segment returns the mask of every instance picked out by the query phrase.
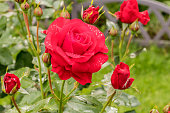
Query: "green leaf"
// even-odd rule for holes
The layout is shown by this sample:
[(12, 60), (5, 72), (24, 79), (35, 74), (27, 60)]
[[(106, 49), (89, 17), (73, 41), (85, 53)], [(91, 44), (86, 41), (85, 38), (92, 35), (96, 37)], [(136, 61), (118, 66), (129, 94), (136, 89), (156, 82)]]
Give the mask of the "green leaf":
[(98, 113), (100, 112), (102, 108), (102, 105), (95, 97), (84, 95), (80, 96), (77, 96), (73, 97), (69, 102), (68, 100), (67, 107), (68, 109), (65, 110), (64, 113), (90, 113), (88, 112), (94, 113)]
[(41, 100), (41, 92), (36, 90), (33, 91), (33, 88), (31, 93), (30, 91), (29, 94), (31, 95), (26, 95), (24, 96), (19, 104), (19, 105), (23, 106), (21, 105), (30, 105), (34, 104), (39, 101)]
[[(53, 6), (52, 3), (53, 5), (53, 0), (47, 0), (49, 1), (45, 0), (41, 0), (40, 5), (44, 5), (48, 7), (52, 7)], [(44, 12), (44, 11), (43, 10), (43, 12)]]
[(9, 7), (9, 5), (5, 2), (1, 3), (0, 4), (0, 13), (3, 13), (8, 11)]
[[(31, 26), (30, 29), (33, 35), (36, 36), (37, 36), (36, 32), (37, 34), (37, 26)], [(41, 33), (41, 31), (43, 31), (42, 27), (41, 29), (40, 27), (38, 31), (39, 35), (39, 38), (43, 38), (44, 39), (46, 35)]]
[(32, 60), (33, 59), (31, 54), (28, 52), (22, 51), (17, 55), (15, 67), (17, 69), (24, 67), (31, 67), (29, 68), (33, 67)]
[(120, 59), (119, 56), (116, 56), (114, 57), (115, 65), (118, 65), (120, 63)]
[(7, 66), (1, 65), (0, 63), (0, 76), (6, 73), (6, 70)]
[(7, 19), (5, 16), (2, 16), (0, 19), (0, 28), (1, 30), (5, 28), (6, 27)]
[(8, 65), (13, 63), (12, 55), (9, 50), (8, 48), (1, 48), (0, 46), (0, 64), (4, 65)]
[(121, 105), (129, 107), (135, 107), (139, 105), (140, 105), (140, 103), (136, 97), (132, 95), (126, 94), (128, 93), (120, 92), (122, 93), (117, 93), (118, 95), (113, 98), (118, 98), (113, 102), (120, 106)]
[(53, 13), (54, 15), (55, 9), (51, 8), (47, 8), (43, 10), (43, 14), (41, 18), (43, 19), (52, 17)]
[(37, 102), (31, 106), (29, 108), (27, 111), (27, 113), (30, 113), (35, 112), (36, 113), (44, 108), (45, 105), (48, 104), (51, 99), (51, 96), (50, 98), (44, 99)]

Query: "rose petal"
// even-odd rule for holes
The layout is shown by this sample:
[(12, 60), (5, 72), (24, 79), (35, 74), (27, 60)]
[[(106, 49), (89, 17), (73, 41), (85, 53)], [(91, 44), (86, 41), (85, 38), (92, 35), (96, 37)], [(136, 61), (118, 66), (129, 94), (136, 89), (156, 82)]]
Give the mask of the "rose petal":
[(146, 10), (142, 12), (138, 12), (140, 13), (139, 20), (143, 25), (146, 25), (150, 20), (149, 14), (147, 10)]
[(125, 89), (129, 88), (132, 84), (134, 80), (134, 78), (129, 78), (126, 83), (124, 87), (124, 89)]
[(108, 52), (108, 49), (106, 45), (105, 44), (105, 37), (103, 33), (96, 27), (91, 25), (88, 25), (89, 28), (92, 32), (93, 30), (94, 36), (95, 37), (97, 37), (97, 43), (96, 41), (97, 45), (96, 43), (95, 53), (101, 52), (106, 53)]
[(66, 80), (70, 78), (72, 76), (72, 72), (65, 69), (65, 67), (61, 66), (57, 65), (59, 66), (53, 67), (52, 65), (52, 70), (51, 71), (55, 72), (60, 76), (58, 77), (62, 80)]
[(90, 60), (84, 63), (74, 63), (72, 66), (72, 71), (75, 72), (88, 72), (93, 73), (99, 71), (101, 69), (101, 65), (105, 63), (108, 59), (108, 55), (101, 53), (97, 53), (97, 54), (93, 56)]
[(92, 73), (74, 73), (74, 75), (72, 75), (73, 78), (82, 85), (85, 85), (87, 83), (91, 83), (92, 75)]
[[(118, 80), (119, 82), (118, 78), (119, 80), (117, 71), (114, 71), (111, 77), (111, 82), (114, 89), (119, 89), (119, 85)], [(116, 69), (116, 68), (115, 67), (115, 69)]]

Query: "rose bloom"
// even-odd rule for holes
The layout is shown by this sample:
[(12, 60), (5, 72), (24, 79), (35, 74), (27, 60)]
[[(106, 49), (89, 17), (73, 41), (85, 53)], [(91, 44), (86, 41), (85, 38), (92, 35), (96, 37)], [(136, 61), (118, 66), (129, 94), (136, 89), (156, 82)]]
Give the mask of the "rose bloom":
[[(19, 88), (20, 90), (20, 84), (21, 86), (19, 78), (15, 75), (14, 74), (6, 73), (3, 80), (4, 82), (5, 90), (7, 94), (11, 94), (12, 93), (13, 94), (18, 91)], [(17, 88), (13, 90), (14, 87), (15, 87)]]
[(99, 16), (99, 11), (98, 13), (99, 7), (99, 6), (95, 8), (96, 7), (92, 6), (90, 7), (83, 12), (83, 19), (86, 23), (93, 24), (95, 23)]
[(133, 23), (135, 20), (139, 19), (140, 22), (145, 25), (150, 21), (150, 18), (147, 10), (143, 11), (144, 12), (139, 12), (139, 10), (137, 0), (128, 0), (126, 1), (125, 1), (121, 4), (120, 11), (116, 12), (115, 14), (116, 16), (121, 22), (131, 24), (129, 23)]
[(62, 80), (66, 80), (72, 77), (81, 84), (84, 85), (87, 83), (91, 83), (92, 75), (92, 73), (99, 71), (101, 69), (101, 65), (107, 61), (108, 60), (108, 56), (103, 53), (107, 53), (108, 49), (105, 44), (105, 37), (103, 33), (96, 27), (85, 23), (79, 19), (71, 19), (73, 20), (62, 18), (64, 17), (59, 17), (49, 26), (48, 30), (44, 31), (47, 35), (45, 39), (45, 42), (46, 52), (50, 53), (51, 57), (52, 71), (57, 73), (58, 74), (60, 79)]
[(114, 89), (116, 89), (123, 90), (129, 88), (134, 80), (134, 78), (129, 78), (130, 76), (129, 66), (126, 64), (122, 62), (119, 63), (121, 64), (116, 66), (114, 71), (111, 77), (111, 82)]

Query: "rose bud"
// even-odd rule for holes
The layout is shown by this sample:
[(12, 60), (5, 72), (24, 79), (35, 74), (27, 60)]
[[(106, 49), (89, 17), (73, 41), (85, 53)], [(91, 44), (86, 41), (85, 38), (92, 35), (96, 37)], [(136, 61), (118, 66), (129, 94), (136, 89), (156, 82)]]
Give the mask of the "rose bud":
[(85, 22), (90, 24), (94, 24), (97, 20), (99, 16), (99, 6), (95, 8), (96, 7), (92, 6), (90, 7), (83, 12), (82, 18), (84, 21)]
[(153, 109), (149, 112), (152, 113), (158, 113), (160, 112), (156, 109)]
[(137, 32), (139, 29), (138, 19), (130, 25), (130, 29), (134, 32)]
[(163, 109), (163, 112), (166, 113), (170, 113), (170, 104), (166, 105)]
[(41, 8), (40, 7), (36, 7), (34, 10), (34, 15), (36, 16), (37, 20), (41, 20), (40, 19), (43, 14), (43, 12)]
[[(20, 4), (24, 2), (24, 0), (15, 0), (16, 2)], [(27, 2), (28, 0), (25, 1)]]
[(42, 60), (47, 68), (48, 67), (51, 65), (51, 55), (48, 53), (43, 53), (42, 58)]
[(109, 34), (114, 37), (116, 36), (118, 32), (116, 28), (114, 26), (110, 29)]
[(28, 3), (26, 2), (21, 4), (21, 9), (25, 12), (27, 12), (30, 7)]
[(14, 74), (6, 73), (3, 80), (4, 82), (5, 89), (5, 93), (10, 94), (15, 94), (18, 90), (19, 88), (20, 90), (20, 84), (21, 86), (19, 78), (15, 75)]
[(129, 66), (126, 64), (122, 62), (119, 63), (121, 64), (116, 66), (114, 71), (111, 77), (111, 82), (114, 89), (124, 90), (125, 89), (129, 88), (132, 84), (134, 80), (134, 78), (129, 78), (130, 76)]
[(60, 17), (62, 17), (66, 19), (70, 19), (70, 15), (68, 11), (67, 10), (66, 11), (64, 7), (61, 13), (60, 12)]

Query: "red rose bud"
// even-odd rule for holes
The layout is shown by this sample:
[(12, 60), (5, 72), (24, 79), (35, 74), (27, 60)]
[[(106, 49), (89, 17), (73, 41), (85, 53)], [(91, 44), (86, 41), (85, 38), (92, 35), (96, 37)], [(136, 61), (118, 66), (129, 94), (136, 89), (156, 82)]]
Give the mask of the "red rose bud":
[(30, 7), (28, 3), (26, 2), (21, 4), (21, 9), (25, 12), (27, 12)]
[(67, 10), (66, 11), (64, 7), (61, 13), (60, 12), (60, 17), (62, 17), (66, 19), (70, 19), (70, 15), (68, 11)]
[(99, 6), (95, 8), (96, 7), (92, 6), (90, 7), (83, 12), (83, 16), (82, 17), (84, 21), (85, 22), (90, 24), (94, 24), (97, 20), (99, 16)]
[(113, 26), (110, 30), (109, 33), (111, 36), (115, 37), (118, 33), (117, 29)]
[(140, 22), (145, 25), (150, 21), (150, 18), (147, 10), (142, 12), (139, 12), (139, 10), (137, 0), (127, 0), (125, 1), (121, 4), (120, 11), (116, 12), (115, 14), (118, 19), (123, 23), (127, 23), (129, 24), (133, 23), (136, 19), (139, 19)]
[(51, 65), (51, 55), (48, 53), (43, 53), (42, 58), (42, 60), (47, 68), (48, 67)]
[(114, 71), (111, 77), (111, 82), (114, 89), (124, 90), (125, 89), (129, 88), (132, 84), (134, 80), (134, 78), (129, 78), (130, 76), (129, 66), (126, 64), (122, 62), (119, 63), (121, 64), (116, 66)]
[(160, 112), (156, 109), (153, 109), (149, 112), (152, 113), (158, 113)]
[(41, 20), (40, 19), (43, 14), (43, 12), (41, 8), (40, 7), (36, 7), (34, 10), (34, 15), (36, 16), (37, 20)]
[[(16, 2), (20, 4), (24, 2), (24, 0), (15, 0)], [(27, 2), (28, 0), (25, 1)]]
[(20, 80), (19, 79), (16, 75), (8, 73), (6, 73), (3, 80), (4, 82), (5, 89), (5, 93), (10, 94), (15, 94), (18, 90), (19, 89), (21, 84), (20, 85)]
[(136, 32), (140, 29), (139, 28), (138, 20), (137, 20), (130, 25), (130, 29), (134, 32)]
[(170, 113), (170, 104), (166, 105), (163, 109), (163, 112), (166, 113)]

